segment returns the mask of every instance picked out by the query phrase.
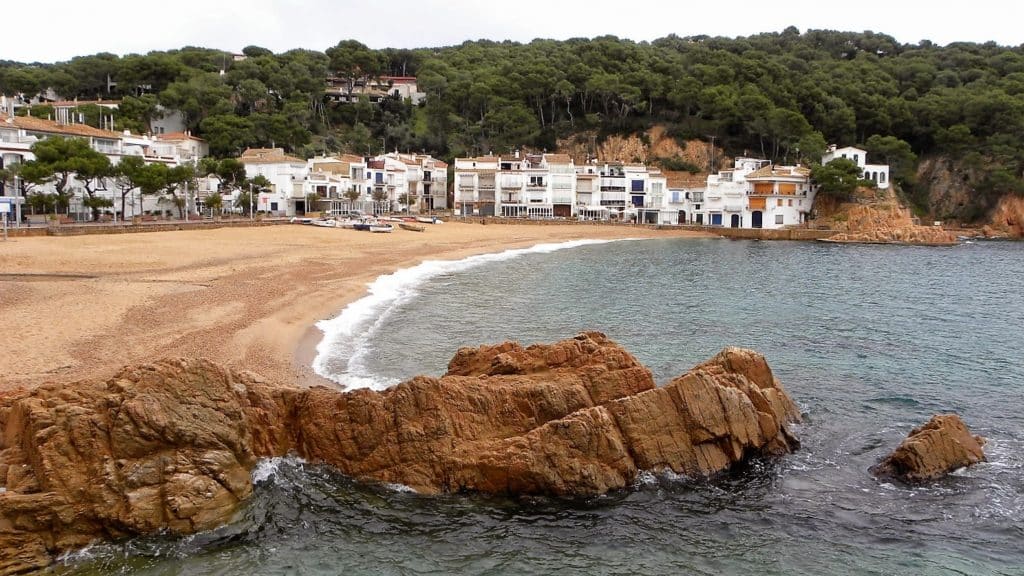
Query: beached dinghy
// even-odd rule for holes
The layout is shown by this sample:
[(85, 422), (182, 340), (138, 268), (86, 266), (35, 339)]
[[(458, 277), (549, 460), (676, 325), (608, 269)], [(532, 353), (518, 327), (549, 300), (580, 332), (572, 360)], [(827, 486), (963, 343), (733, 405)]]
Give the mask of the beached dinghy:
[(395, 227), (389, 224), (371, 224), (368, 231), (376, 233), (391, 233)]
[(421, 225), (405, 222), (403, 222), (399, 224), (400, 229), (418, 232), (425, 232), (425, 227)]

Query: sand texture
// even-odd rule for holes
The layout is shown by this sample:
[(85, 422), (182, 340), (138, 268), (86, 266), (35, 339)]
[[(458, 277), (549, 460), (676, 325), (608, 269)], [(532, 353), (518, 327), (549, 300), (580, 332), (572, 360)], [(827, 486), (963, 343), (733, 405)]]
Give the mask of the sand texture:
[(483, 225), (450, 223), (429, 226), (425, 233), (397, 230), (390, 235), (295, 225), (110, 235), (13, 238), (0, 244), (0, 321), (3, 325), (3, 361), (0, 370), (0, 390), (108, 376), (123, 366), (170, 356), (204, 357), (234, 368), (256, 371), (269, 381), (284, 384), (307, 384), (317, 380), (309, 367), (309, 347), (317, 342), (310, 329), (320, 319), (334, 316), (348, 303), (365, 294), (366, 286), (378, 276), (431, 259), (459, 259), (474, 254), (577, 239), (697, 236), (694, 232), (650, 230), (632, 226), (534, 225)]

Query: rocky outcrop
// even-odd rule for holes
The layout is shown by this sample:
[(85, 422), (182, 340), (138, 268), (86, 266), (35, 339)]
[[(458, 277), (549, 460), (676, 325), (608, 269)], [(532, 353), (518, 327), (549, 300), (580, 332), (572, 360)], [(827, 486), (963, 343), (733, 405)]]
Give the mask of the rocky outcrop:
[(957, 469), (975, 464), (986, 460), (981, 446), (986, 442), (983, 437), (972, 435), (959, 417), (954, 414), (934, 415), (926, 424), (912, 430), (908, 436), (895, 451), (874, 468), (873, 472), (878, 476), (893, 477), (909, 482), (932, 480), (940, 478)]
[(989, 224), (983, 228), (984, 235), (988, 237), (1005, 237), (1017, 239), (1024, 238), (1024, 198), (1009, 195), (1002, 198), (993, 213)]
[[(883, 194), (882, 198), (877, 201), (863, 201), (856, 203), (844, 204), (835, 209), (826, 225), (839, 232), (827, 240), (828, 242), (933, 245), (953, 245), (958, 242), (955, 235), (939, 226), (922, 226), (915, 223), (908, 209), (900, 205), (891, 191), (871, 191), (859, 191), (870, 195)], [(823, 222), (816, 222), (819, 226)]]
[(44, 386), (22, 396), (5, 398), (0, 405), (0, 428), (3, 432), (0, 456), (0, 479), (5, 489), (0, 498), (0, 573), (11, 573), (47, 565), (53, 552), (84, 546), (93, 540), (163, 530), (185, 533), (211, 528), (227, 521), (252, 490), (250, 471), (257, 459), (254, 415), (275, 410), (270, 395), (261, 395), (255, 377), (231, 372), (205, 361), (170, 361), (127, 369), (106, 382)]
[(640, 471), (668, 470), (692, 476), (713, 475), (752, 455), (786, 453), (798, 445), (788, 427), (800, 414), (759, 354), (732, 347), (658, 389), (649, 372), (634, 357), (600, 333), (591, 332), (551, 345), (522, 346), (512, 343), (458, 350), (442, 378), (417, 377), (383, 392), (271, 386), (253, 374), (233, 372), (204, 361), (170, 360), (124, 370), (108, 381), (46, 387), (0, 399), (0, 484), (0, 575), (46, 566), (56, 552), (82, 546), (93, 540), (164, 530), (185, 534), (228, 522), (252, 490), (250, 473), (258, 458), (293, 453), (312, 461), (328, 463), (356, 479), (403, 484), (425, 493), (472, 491), (514, 494), (591, 495), (631, 485)]

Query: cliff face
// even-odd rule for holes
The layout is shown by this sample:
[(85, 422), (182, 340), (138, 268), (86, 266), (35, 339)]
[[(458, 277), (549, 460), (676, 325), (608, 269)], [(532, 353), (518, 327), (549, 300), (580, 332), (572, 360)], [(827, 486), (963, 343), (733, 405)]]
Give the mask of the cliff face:
[[(577, 165), (582, 165), (595, 156), (600, 161), (617, 161), (632, 163), (658, 164), (659, 159), (681, 160), (706, 171), (710, 165), (713, 152), (715, 164), (718, 168), (731, 166), (731, 160), (726, 157), (722, 149), (697, 139), (687, 140), (683, 146), (667, 133), (664, 126), (653, 126), (644, 133), (627, 136), (612, 135), (597, 143), (597, 132), (592, 131), (579, 133), (558, 142), (558, 150), (562, 153), (569, 154)], [(705, 171), (701, 176), (706, 177)]]
[(927, 191), (925, 196), (931, 219), (958, 222), (971, 225), (981, 225), (984, 236), (995, 237), (1024, 238), (1024, 198), (997, 189), (987, 195), (979, 193), (986, 175), (983, 168), (965, 166), (963, 162), (947, 157), (924, 158), (918, 165), (918, 188)]
[(826, 226), (839, 232), (828, 240), (839, 242), (894, 243), (947, 245), (956, 243), (956, 236), (940, 227), (919, 225), (915, 223), (908, 209), (900, 204), (892, 190), (879, 191), (868, 189), (861, 189), (856, 192), (855, 202), (839, 203), (832, 198), (822, 197), (815, 202), (819, 217), (812, 224), (819, 226)]
[(986, 236), (1004, 236), (1017, 239), (1024, 238), (1024, 198), (1013, 196), (1004, 196), (997, 206), (984, 230)]
[(972, 220), (974, 215), (980, 208), (973, 206), (975, 201), (972, 197), (972, 173), (960, 167), (949, 157), (931, 157), (922, 159), (918, 166), (917, 177), (921, 188), (927, 191), (925, 197), (930, 215), (933, 220)]
[(631, 485), (641, 470), (668, 470), (692, 476), (712, 475), (751, 455), (786, 453), (798, 445), (787, 426), (800, 415), (759, 354), (732, 347), (661, 388), (655, 388), (650, 372), (603, 334), (591, 332), (555, 344), (524, 347), (514, 343), (459, 350), (442, 378), (417, 377), (383, 392), (360, 390), (344, 393), (322, 387), (305, 390), (268, 385), (255, 375), (229, 371), (205, 361), (170, 360), (124, 370), (107, 382), (82, 382), (69, 386), (48, 386), (0, 399), (0, 484), (0, 575), (46, 566), (56, 553), (102, 539), (166, 530), (187, 534), (228, 522), (252, 490), (250, 473), (258, 458), (291, 453), (333, 466), (359, 480), (402, 483), (424, 493), (467, 491), (516, 494), (591, 495)]

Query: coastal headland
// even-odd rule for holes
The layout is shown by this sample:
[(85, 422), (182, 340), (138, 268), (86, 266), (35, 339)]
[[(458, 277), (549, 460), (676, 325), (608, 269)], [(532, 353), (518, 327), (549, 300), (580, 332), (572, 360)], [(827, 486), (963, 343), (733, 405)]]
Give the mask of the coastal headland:
[(312, 349), (320, 338), (314, 322), (338, 313), (346, 304), (364, 295), (367, 284), (379, 276), (432, 259), (460, 259), (471, 255), (580, 239), (664, 238), (714, 236), (700, 232), (609, 226), (495, 226), (452, 222), (430, 227), (426, 234), (403, 232), (381, 235), (297, 225), (108, 235), (11, 238), (0, 249), (0, 319), (5, 327), (4, 366), (0, 373), (0, 389), (32, 388), (44, 383), (107, 377), (123, 366), (171, 356), (204, 357), (235, 369), (252, 370), (275, 382), (305, 384), (319, 381), (310, 368)]

